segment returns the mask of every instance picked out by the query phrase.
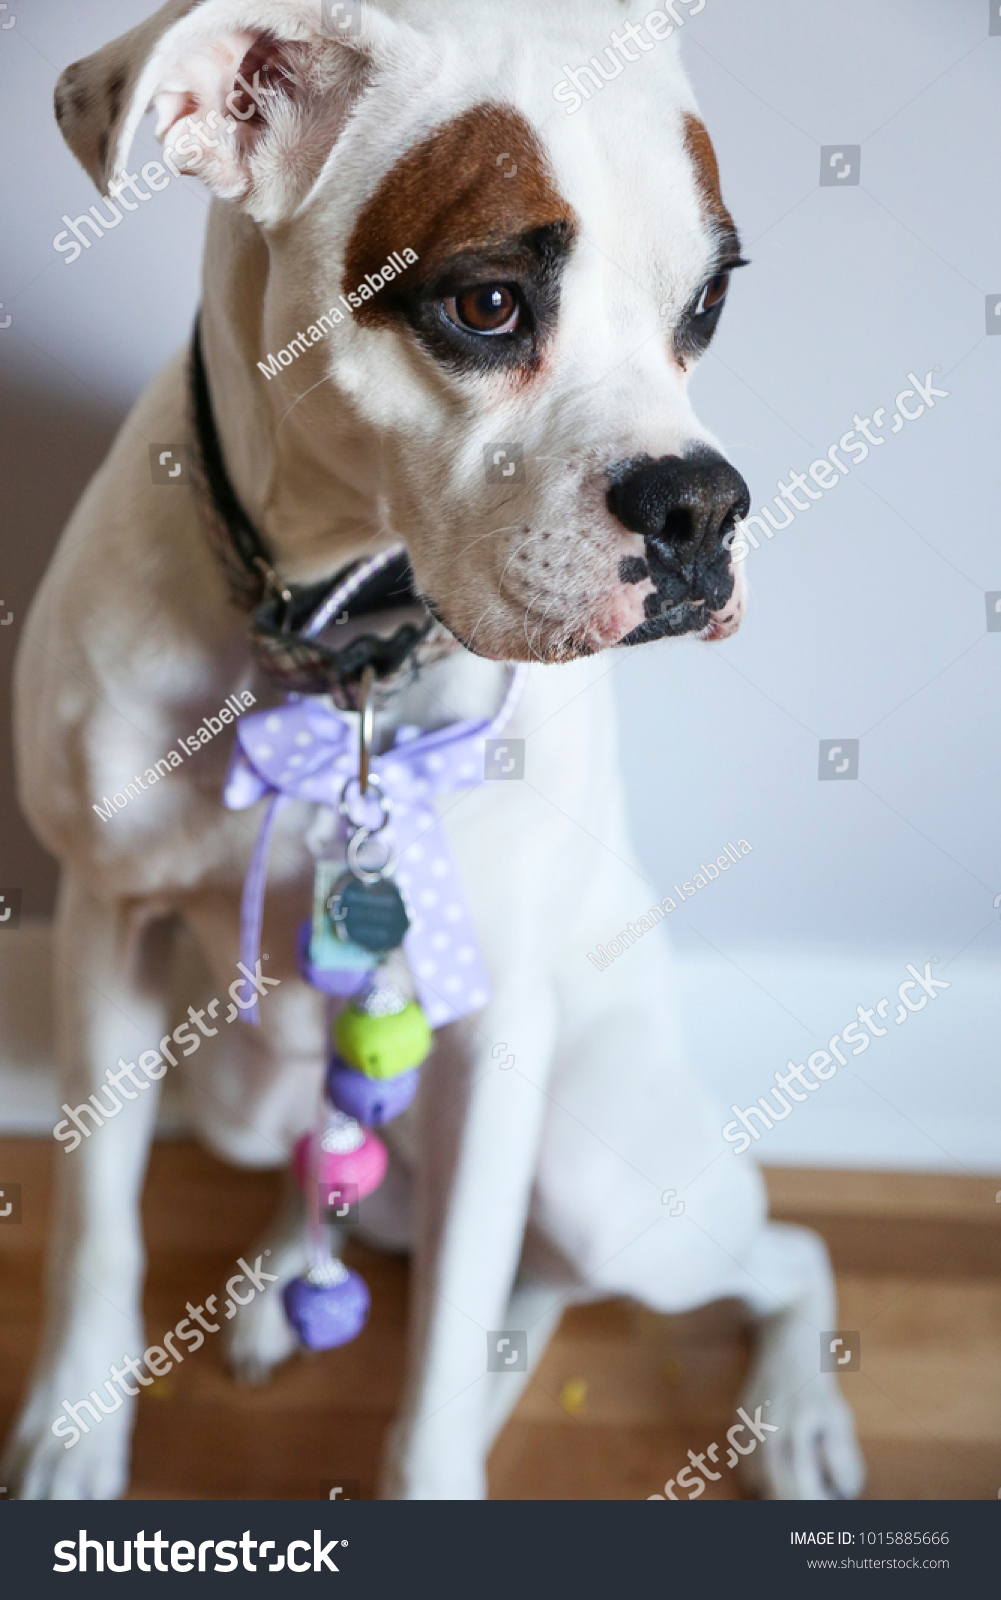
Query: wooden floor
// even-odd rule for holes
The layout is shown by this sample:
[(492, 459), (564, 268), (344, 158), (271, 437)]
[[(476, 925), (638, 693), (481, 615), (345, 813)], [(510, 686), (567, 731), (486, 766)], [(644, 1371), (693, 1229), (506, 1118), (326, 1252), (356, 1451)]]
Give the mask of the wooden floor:
[[(838, 1270), (841, 1326), (862, 1334), (862, 1369), (840, 1378), (857, 1418), (869, 1470), (868, 1499), (998, 1498), (1001, 1487), (1001, 1207), (989, 1180), (776, 1169), (768, 1174), (774, 1215), (814, 1225), (826, 1238)], [(682, 1317), (661, 1317), (621, 1301), (569, 1312), (490, 1460), (490, 1488), (493, 1499), (645, 1499), (730, 1426), (746, 1357), (746, 1339), (734, 1307), (722, 1303)], [(324, 1482), (356, 1480), (364, 1498), (373, 1494), (382, 1439), (400, 1384), (407, 1287), (406, 1262), (358, 1250), (354, 1257), (372, 1288), (374, 1310), (363, 1338), (339, 1351), (293, 1359), (265, 1389), (241, 1389), (225, 1373), (216, 1338), (142, 1396), (129, 1498), (318, 1498)], [(277, 1186), (275, 1175), (235, 1172), (188, 1142), (161, 1142), (154, 1150), (144, 1203), (150, 1261), (145, 1313), (150, 1331), (172, 1327), (192, 1302), (217, 1291), (272, 1210)], [(23, 1222), (0, 1227), (0, 1434), (5, 1432), (27, 1374), (40, 1322), (42, 1266), (52, 1145), (46, 1140), (0, 1139), (0, 1183), (22, 1183)], [(735, 1475), (727, 1472), (705, 1497), (737, 1498)]]

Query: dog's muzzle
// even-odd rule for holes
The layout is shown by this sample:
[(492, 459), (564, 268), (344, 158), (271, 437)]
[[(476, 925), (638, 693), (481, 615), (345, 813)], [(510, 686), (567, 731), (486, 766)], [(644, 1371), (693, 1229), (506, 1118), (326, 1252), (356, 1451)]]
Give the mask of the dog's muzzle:
[(655, 460), (645, 455), (609, 467), (608, 509), (626, 528), (644, 538), (646, 558), (630, 557), (621, 562), (619, 578), (627, 584), (651, 578), (655, 590), (644, 598), (645, 620), (621, 641), (627, 645), (706, 629), (732, 598), (734, 580), (726, 537), (749, 510), (750, 496), (744, 479), (722, 456), (702, 446), (686, 457), (668, 456)]

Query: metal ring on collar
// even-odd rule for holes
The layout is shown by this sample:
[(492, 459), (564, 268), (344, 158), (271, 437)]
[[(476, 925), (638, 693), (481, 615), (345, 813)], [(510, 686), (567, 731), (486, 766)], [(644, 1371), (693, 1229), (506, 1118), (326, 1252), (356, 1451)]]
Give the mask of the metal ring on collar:
[[(352, 826), (364, 833), (366, 837), (378, 834), (386, 827), (392, 807), (392, 802), (383, 792), (380, 780), (374, 772), (368, 772), (368, 795), (361, 790), (359, 776), (353, 775), (346, 780), (341, 792), (339, 812)], [(381, 820), (375, 828), (356, 821), (352, 814), (348, 796), (348, 792), (352, 785), (358, 785), (358, 798), (369, 798), (374, 790), (379, 803), (381, 814)]]
[(374, 832), (361, 827), (353, 836), (347, 846), (346, 859), (347, 865), (352, 874), (362, 882), (370, 885), (378, 883), (391, 874), (395, 864), (395, 852), (389, 837), (381, 841), (386, 851), (386, 858), (382, 866), (377, 870), (365, 867), (360, 863), (359, 856), (360, 850), (372, 837), (376, 837), (385, 823), (385, 818), (379, 829)]

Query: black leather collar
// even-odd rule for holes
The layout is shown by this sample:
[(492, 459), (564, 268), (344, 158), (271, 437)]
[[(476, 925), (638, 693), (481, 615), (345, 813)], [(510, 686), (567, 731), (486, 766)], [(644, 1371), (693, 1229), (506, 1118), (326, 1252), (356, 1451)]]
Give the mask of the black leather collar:
[[(400, 673), (436, 627), (433, 617), (422, 607), (423, 621), (405, 623), (388, 636), (363, 633), (338, 650), (301, 631), (320, 606), (361, 564), (356, 562), (338, 570), (329, 578), (310, 585), (285, 585), (277, 575), (267, 544), (245, 511), (228, 474), (217, 429), (201, 345), (199, 317), (194, 324), (189, 371), (190, 444), (192, 475), (211, 545), (225, 571), (233, 602), (252, 613), (251, 642), (255, 659), (266, 674), (288, 692), (332, 695), (340, 705), (354, 708), (357, 686), (364, 668), (373, 666), (378, 680)], [(347, 601), (342, 614), (352, 618), (420, 604), (408, 558), (403, 551), (369, 579)]]

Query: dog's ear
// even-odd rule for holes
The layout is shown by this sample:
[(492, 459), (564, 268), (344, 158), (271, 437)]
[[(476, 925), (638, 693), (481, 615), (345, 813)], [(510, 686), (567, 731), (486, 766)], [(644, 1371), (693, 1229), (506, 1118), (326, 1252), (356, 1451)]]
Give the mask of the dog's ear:
[(315, 180), (358, 98), (372, 77), (375, 61), (416, 42), (410, 30), (357, 0), (338, 6), (316, 0), (170, 0), (154, 16), (95, 54), (66, 69), (58, 81), (55, 96), (56, 117), (66, 141), (104, 195), (125, 166), (135, 132), (146, 110), (154, 106), (166, 160), (178, 172), (198, 174), (218, 198), (240, 201), (255, 220), (271, 225), (290, 215)]

